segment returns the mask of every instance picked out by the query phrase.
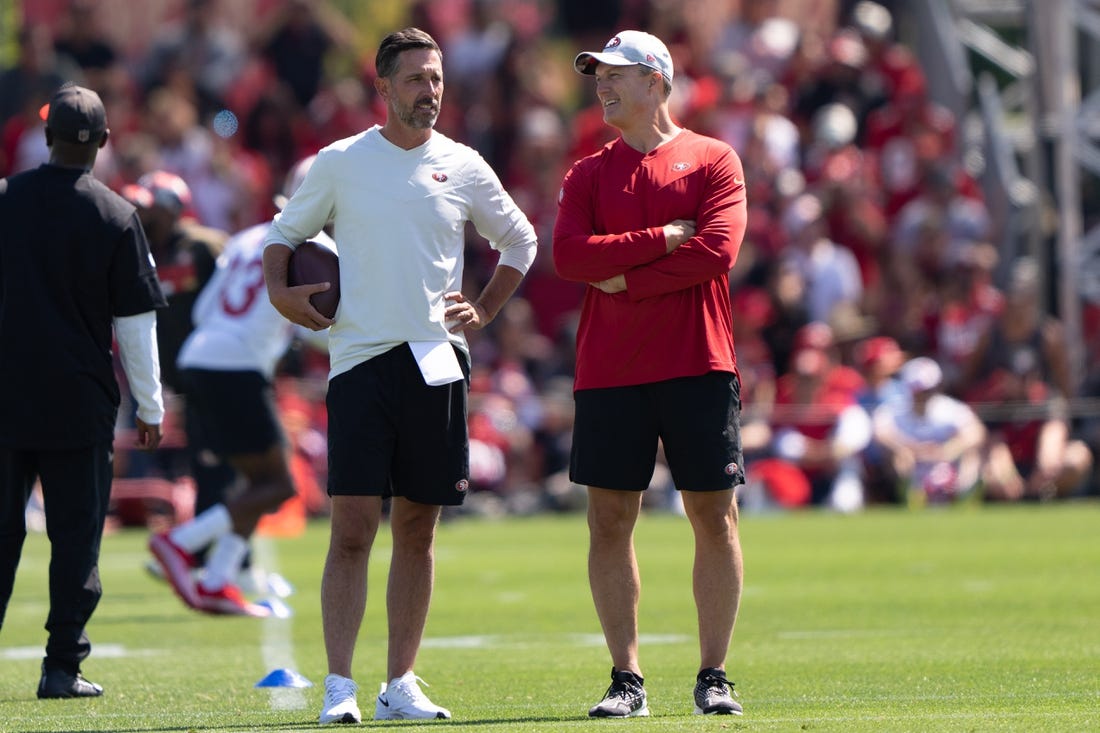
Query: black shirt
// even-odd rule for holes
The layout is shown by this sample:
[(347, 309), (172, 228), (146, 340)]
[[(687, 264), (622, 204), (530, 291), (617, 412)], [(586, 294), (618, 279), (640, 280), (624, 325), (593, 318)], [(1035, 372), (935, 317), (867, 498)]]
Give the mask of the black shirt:
[(0, 181), (0, 444), (12, 448), (79, 448), (113, 438), (120, 395), (112, 364), (112, 318), (140, 314), (165, 305), (145, 235), (133, 206), (85, 171), (46, 164)]

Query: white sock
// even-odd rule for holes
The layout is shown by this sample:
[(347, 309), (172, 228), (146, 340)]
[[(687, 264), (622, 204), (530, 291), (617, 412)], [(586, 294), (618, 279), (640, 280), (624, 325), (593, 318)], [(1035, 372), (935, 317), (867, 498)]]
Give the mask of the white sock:
[(231, 531), (232, 527), (232, 521), (225, 504), (216, 504), (189, 521), (175, 527), (169, 532), (169, 538), (176, 544), (188, 552), (196, 552), (210, 543), (217, 538)]
[(247, 539), (231, 532), (221, 535), (218, 539), (207, 561), (201, 584), (206, 590), (213, 591), (221, 588), (231, 581), (235, 581), (249, 548)]

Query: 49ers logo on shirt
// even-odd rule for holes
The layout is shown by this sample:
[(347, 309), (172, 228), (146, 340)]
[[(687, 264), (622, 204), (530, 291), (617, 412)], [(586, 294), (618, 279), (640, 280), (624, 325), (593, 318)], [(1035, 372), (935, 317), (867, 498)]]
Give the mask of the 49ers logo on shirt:
[(679, 172), (689, 169), (692, 165), (688, 162), (682, 162), (677, 162), (672, 165), (672, 170)]
[(467, 479), (460, 479), (455, 485), (455, 489), (460, 492), (466, 492), (469, 487), (469, 483)]
[(436, 181), (441, 183), (445, 182), (449, 179), (446, 173), (440, 172), (436, 172), (431, 175), (432, 179)]

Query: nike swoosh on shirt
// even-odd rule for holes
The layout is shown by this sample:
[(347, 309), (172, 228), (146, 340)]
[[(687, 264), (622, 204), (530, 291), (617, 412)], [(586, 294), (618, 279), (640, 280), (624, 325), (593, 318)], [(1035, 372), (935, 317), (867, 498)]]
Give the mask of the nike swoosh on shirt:
[(745, 180), (740, 177), (735, 175), (733, 178), (733, 183), (734, 181), (735, 186), (741, 186), (745, 185)]

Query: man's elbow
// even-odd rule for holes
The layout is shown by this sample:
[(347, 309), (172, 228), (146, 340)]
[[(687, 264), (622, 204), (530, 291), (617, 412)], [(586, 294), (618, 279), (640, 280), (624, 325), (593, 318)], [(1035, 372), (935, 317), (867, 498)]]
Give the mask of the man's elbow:
[(732, 251), (722, 250), (720, 254), (718, 268), (720, 272), (727, 273), (734, 268), (737, 258), (737, 251)]
[(581, 280), (575, 264), (569, 257), (560, 254), (560, 247), (555, 244), (552, 257), (555, 271), (560, 278), (568, 280)]

